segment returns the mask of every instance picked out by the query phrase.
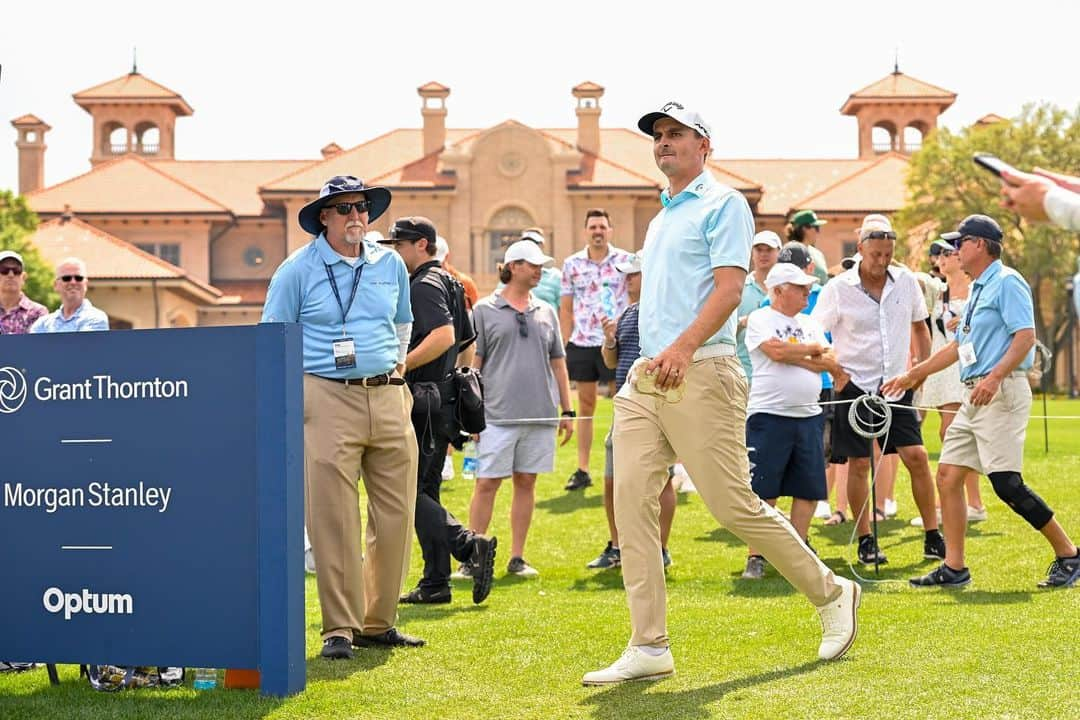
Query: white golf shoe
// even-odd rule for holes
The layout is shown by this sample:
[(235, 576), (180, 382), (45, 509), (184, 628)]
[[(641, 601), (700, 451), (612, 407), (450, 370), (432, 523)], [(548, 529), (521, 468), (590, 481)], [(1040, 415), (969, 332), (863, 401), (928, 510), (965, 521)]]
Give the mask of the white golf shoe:
[(861, 587), (856, 583), (843, 577), (836, 577), (836, 582), (841, 588), (841, 593), (837, 598), (823, 606), (817, 608), (822, 625), (823, 634), (818, 654), (822, 660), (832, 660), (840, 658), (849, 650), (855, 639), (858, 627), (857, 613), (861, 598)]
[(587, 673), (582, 677), (582, 685), (593, 686), (613, 684), (629, 681), (662, 679), (675, 674), (673, 659), (669, 648), (657, 656), (650, 655), (635, 646), (628, 646), (620, 658), (607, 668)]

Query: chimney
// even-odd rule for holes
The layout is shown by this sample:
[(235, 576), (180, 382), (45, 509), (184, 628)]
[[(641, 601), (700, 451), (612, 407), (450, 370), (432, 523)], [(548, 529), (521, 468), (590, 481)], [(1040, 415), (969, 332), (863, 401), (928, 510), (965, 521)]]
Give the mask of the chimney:
[(578, 150), (598, 156), (600, 149), (600, 138), (599, 119), (601, 112), (599, 100), (604, 95), (604, 88), (596, 83), (587, 81), (576, 86), (572, 90), (572, 94), (577, 100), (576, 114), (578, 119), (577, 144)]
[(51, 129), (44, 121), (28, 113), (10, 122), (19, 134), (16, 143), (18, 151), (19, 177), (19, 194), (24, 195), (44, 187), (44, 154), (46, 149), (44, 134)]
[(450, 88), (433, 81), (418, 88), (418, 93), (422, 99), (423, 135), (423, 152), (425, 156), (444, 149), (446, 140), (446, 129), (445, 120), (447, 112), (444, 102), (450, 93)]
[(324, 159), (328, 159), (339, 154), (344, 150), (335, 142), (331, 142), (325, 146), (320, 151)]

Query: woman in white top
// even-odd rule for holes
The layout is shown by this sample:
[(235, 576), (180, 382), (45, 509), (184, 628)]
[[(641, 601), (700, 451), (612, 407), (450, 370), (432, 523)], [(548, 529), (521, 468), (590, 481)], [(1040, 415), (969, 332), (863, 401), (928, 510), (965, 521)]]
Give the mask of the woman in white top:
[[(935, 294), (929, 317), (932, 341), (931, 355), (951, 341), (969, 296), (970, 279), (962, 269), (955, 249), (945, 241), (937, 240), (934, 244), (942, 247), (937, 261), (939, 270), (945, 277), (947, 284), (943, 291)], [(918, 404), (937, 408), (941, 418), (939, 435), (942, 439), (960, 407), (964, 388), (959, 375), (959, 364), (955, 363), (950, 367), (927, 378), (921, 389), (921, 398)], [(971, 472), (965, 481), (968, 499), (968, 522), (985, 520), (987, 514), (980, 495), (977, 473)], [(921, 523), (921, 518), (914, 518), (912, 525)]]

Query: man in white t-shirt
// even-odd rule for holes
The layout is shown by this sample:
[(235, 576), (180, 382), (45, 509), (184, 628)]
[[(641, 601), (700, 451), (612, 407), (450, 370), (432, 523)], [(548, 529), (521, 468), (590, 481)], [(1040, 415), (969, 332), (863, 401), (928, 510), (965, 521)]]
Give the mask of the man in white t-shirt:
[[(791, 524), (805, 543), (816, 503), (827, 498), (823, 436), (824, 415), (818, 403), (821, 389), (821, 372), (830, 372), (839, 388), (846, 384), (848, 377), (835, 359), (824, 331), (815, 320), (802, 313), (816, 279), (792, 263), (776, 263), (764, 279), (771, 304), (748, 315), (745, 342), (752, 365), (754, 381), (751, 385), (747, 410), (746, 443), (751, 463), (751, 486), (757, 495), (774, 507), (778, 497), (792, 497)], [(759, 579), (763, 576), (765, 560), (750, 547), (743, 578)]]

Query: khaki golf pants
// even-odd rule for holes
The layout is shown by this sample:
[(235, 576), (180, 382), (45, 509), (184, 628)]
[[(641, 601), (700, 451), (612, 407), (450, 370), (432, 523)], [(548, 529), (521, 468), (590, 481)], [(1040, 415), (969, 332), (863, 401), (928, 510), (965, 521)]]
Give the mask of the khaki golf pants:
[(666, 593), (659, 529), (659, 496), (668, 478), (667, 467), (678, 460), (684, 464), (706, 506), (720, 523), (757, 551), (816, 606), (824, 605), (841, 592), (831, 571), (807, 548), (789, 523), (751, 491), (745, 436), (747, 383), (737, 357), (723, 356), (693, 362), (687, 372), (685, 397), (673, 404), (656, 395), (639, 393), (628, 381), (615, 398), (614, 443), (615, 462), (614, 495), (615, 520), (620, 540), (622, 572), (630, 609), (632, 629), (631, 645), (667, 646)]
[[(353, 630), (376, 635), (395, 625), (397, 603), (408, 567), (416, 496), (417, 444), (410, 418), (412, 398), (406, 386), (389, 385), (367, 388), (304, 375), (305, 518), (315, 560), (324, 639), (335, 635), (351, 638)], [(367, 496), (366, 563), (357, 477), (362, 476)]]

